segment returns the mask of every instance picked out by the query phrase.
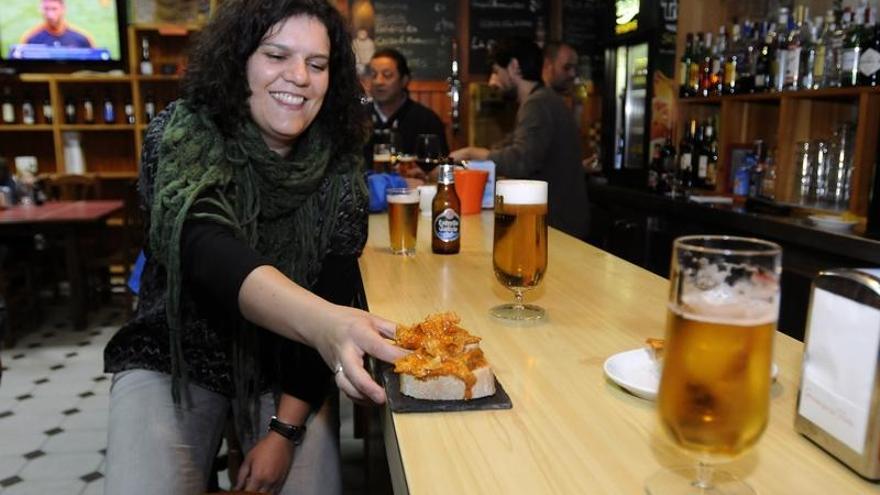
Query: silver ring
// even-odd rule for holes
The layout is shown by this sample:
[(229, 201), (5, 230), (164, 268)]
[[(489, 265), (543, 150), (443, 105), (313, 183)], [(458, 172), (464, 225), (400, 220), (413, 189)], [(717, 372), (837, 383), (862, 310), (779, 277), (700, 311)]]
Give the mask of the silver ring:
[(336, 375), (343, 371), (343, 365), (340, 363), (338, 363), (335, 368), (334, 371), (334, 375)]

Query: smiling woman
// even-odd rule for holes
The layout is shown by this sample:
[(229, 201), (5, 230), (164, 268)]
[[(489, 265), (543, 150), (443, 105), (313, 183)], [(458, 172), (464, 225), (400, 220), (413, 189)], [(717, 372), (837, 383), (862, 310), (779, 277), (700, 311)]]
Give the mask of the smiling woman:
[(227, 0), (221, 7), (194, 47), (184, 83), (184, 97), (152, 120), (144, 142), (139, 191), (147, 214), (146, 253), (138, 313), (112, 339), (105, 352), (105, 369), (115, 374), (111, 397), (106, 493), (202, 493), (228, 412), (232, 412), (246, 456), (238, 475), (238, 490), (280, 493), (340, 493), (337, 420), (333, 402), (333, 382), (354, 400), (381, 403), (385, 394), (362, 367), (365, 353), (390, 362), (404, 354), (382, 337), (392, 337), (396, 324), (349, 307), (360, 284), (356, 260), (366, 240), (366, 199), (361, 152), (365, 137), (365, 124), (350, 39), (341, 15), (325, 0)]

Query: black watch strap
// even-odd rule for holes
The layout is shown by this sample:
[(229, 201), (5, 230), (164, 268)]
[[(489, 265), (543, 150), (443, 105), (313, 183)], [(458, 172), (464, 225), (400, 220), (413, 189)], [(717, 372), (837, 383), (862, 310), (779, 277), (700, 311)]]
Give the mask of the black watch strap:
[(269, 424), (268, 429), (277, 433), (294, 443), (294, 445), (299, 445), (302, 443), (306, 430), (306, 426), (297, 426), (282, 422), (276, 416), (272, 416)]

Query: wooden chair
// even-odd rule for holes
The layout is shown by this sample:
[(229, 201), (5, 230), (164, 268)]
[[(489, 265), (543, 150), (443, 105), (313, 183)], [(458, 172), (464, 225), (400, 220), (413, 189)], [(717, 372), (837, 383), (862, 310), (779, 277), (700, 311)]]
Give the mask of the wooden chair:
[(40, 186), (49, 200), (74, 201), (94, 199), (98, 199), (101, 197), (100, 190), (100, 182), (95, 174), (86, 174), (82, 175), (70, 174), (47, 174), (39, 177)]

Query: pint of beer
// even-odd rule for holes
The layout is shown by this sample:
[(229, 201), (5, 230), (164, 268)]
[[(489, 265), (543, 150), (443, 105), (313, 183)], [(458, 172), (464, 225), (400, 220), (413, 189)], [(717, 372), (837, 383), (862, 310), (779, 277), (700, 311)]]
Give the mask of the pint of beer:
[(392, 252), (398, 254), (411, 255), (415, 253), (416, 246), (417, 228), (419, 213), (419, 190), (412, 188), (389, 188), (386, 192), (388, 208), (390, 243)]
[(377, 143), (373, 145), (373, 171), (379, 173), (386, 173), (392, 171), (393, 163), (393, 151), (391, 145), (386, 143)]
[(658, 409), (662, 426), (676, 444), (688, 451), (704, 464), (731, 459), (757, 442), (768, 423), (773, 342), (780, 299), (781, 248), (775, 244), (755, 239), (717, 236), (690, 236), (676, 239), (673, 247), (663, 368), (658, 397)]
[(541, 318), (545, 312), (541, 307), (522, 304), (522, 293), (537, 286), (545, 273), (547, 265), (547, 183), (542, 181), (520, 180), (499, 180), (496, 185), (494, 239), (493, 248), (493, 267), (496, 278), (506, 287), (515, 293), (516, 300), (514, 304), (501, 305), (492, 309), (492, 314), (498, 318), (519, 320)]

